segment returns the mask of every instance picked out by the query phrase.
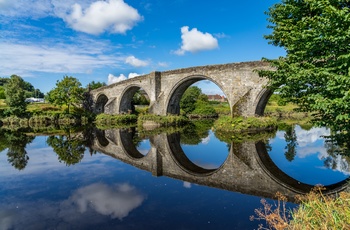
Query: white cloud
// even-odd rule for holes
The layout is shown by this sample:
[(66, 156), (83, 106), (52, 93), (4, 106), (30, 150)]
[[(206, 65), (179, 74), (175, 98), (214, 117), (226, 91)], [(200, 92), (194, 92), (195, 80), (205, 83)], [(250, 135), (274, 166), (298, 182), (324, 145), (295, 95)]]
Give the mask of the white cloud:
[(158, 66), (163, 67), (167, 67), (170, 65), (168, 63), (164, 62), (158, 62)]
[(193, 53), (205, 50), (210, 50), (218, 48), (218, 43), (217, 39), (212, 36), (211, 34), (207, 33), (203, 33), (197, 30), (197, 28), (194, 28), (190, 31), (188, 26), (185, 26), (181, 28), (182, 37), (181, 35), (182, 41), (182, 45), (180, 49), (175, 51), (174, 53), (178, 55), (184, 55), (186, 51), (187, 52), (191, 52)]
[(122, 61), (121, 57), (106, 55), (102, 54), (103, 50), (94, 48), (98, 44), (93, 44), (89, 47), (82, 49), (80, 45), (54, 45), (26, 44), (4, 43), (0, 43), (0, 48), (1, 52), (0, 59), (0, 71), (2, 75), (6, 75), (17, 74), (27, 76), (31, 74), (31, 72), (36, 72), (65, 73), (90, 73), (95, 69), (109, 66), (114, 68), (119, 67), (118, 61)]
[(108, 31), (112, 33), (117, 33), (124, 34), (128, 30), (132, 29), (138, 21), (142, 20), (142, 17), (135, 8), (131, 7), (122, 0), (110, 0), (108, 1), (97, 1), (93, 3), (89, 6), (85, 8), (81, 4), (76, 3), (72, 6), (70, 12), (62, 17), (64, 21), (68, 23), (73, 29), (78, 31), (96, 35), (100, 34), (104, 32)]
[[(133, 210), (141, 205), (145, 198), (145, 197), (138, 192), (134, 187), (127, 184), (120, 184), (113, 186), (109, 186), (105, 184), (99, 183), (95, 183), (79, 189), (67, 200), (62, 203), (61, 208), (62, 211), (65, 212), (65, 210), (73, 210), (77, 209), (80, 213), (84, 213), (88, 211), (88, 209), (92, 209), (101, 214), (115, 218), (122, 219), (127, 216)], [(63, 215), (67, 218), (70, 216)]]
[(134, 73), (129, 73), (128, 77), (129, 79), (132, 78), (139, 76), (140, 76), (140, 74)]
[(135, 67), (143, 67), (148, 65), (148, 62), (146, 61), (141, 60), (136, 58), (137, 57), (132, 56), (128, 56), (125, 61), (125, 63), (129, 64)]
[(0, 15), (8, 16), (13, 17), (29, 17), (34, 18), (43, 17), (52, 14), (53, 7), (50, 0), (19, 0), (13, 1), (15, 0), (0, 0)]
[(140, 74), (134, 73), (129, 73), (128, 77), (127, 78), (124, 74), (120, 74), (119, 76), (112, 75), (114, 74), (109, 74), (108, 77), (107, 83), (108, 85), (122, 81), (128, 79), (133, 78), (139, 76), (140, 76)]

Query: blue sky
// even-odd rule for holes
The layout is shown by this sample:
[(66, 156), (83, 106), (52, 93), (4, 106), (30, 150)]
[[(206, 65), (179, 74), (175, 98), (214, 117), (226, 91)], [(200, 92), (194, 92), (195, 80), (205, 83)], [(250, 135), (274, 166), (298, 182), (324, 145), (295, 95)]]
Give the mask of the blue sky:
[[(222, 0), (213, 1), (175, 0), (99, 0), (0, 0), (0, 77), (8, 77), (13, 74), (17, 74), (43, 92), (47, 92), (55, 87), (56, 81), (62, 79), (65, 75), (77, 77), (84, 87), (91, 81), (101, 81), (107, 84), (131, 77), (156, 71), (161, 71), (195, 66), (259, 60), (263, 57), (274, 58), (285, 55), (283, 50), (269, 44), (262, 36), (271, 33), (266, 27), (268, 23), (264, 12), (278, 0), (250, 1)], [(215, 93), (216, 89), (210, 84), (202, 84), (205, 93)]]

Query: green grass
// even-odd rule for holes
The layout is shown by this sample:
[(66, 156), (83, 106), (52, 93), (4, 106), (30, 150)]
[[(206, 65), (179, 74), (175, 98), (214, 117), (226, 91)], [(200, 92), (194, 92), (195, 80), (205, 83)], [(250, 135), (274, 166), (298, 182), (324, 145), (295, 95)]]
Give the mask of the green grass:
[(277, 121), (275, 118), (265, 117), (247, 117), (249, 118), (238, 117), (232, 118), (228, 116), (222, 116), (214, 122), (214, 128), (219, 131), (230, 132), (241, 132), (245, 131), (249, 132), (254, 131), (260, 131), (275, 128), (277, 127)]
[(322, 194), (323, 187), (315, 187), (311, 192), (305, 195), (296, 196), (297, 201), (300, 203), (299, 207), (294, 210), (287, 210), (285, 205), (287, 201), (285, 197), (280, 194), (277, 195), (278, 201), (275, 206), (269, 204), (264, 198), (261, 202), (264, 208), (256, 209), (255, 212), (256, 216), (252, 216), (250, 220), (265, 220), (267, 226), (260, 225), (258, 229), (294, 230), (333, 229), (350, 229), (350, 193), (347, 191), (331, 196), (326, 196)]

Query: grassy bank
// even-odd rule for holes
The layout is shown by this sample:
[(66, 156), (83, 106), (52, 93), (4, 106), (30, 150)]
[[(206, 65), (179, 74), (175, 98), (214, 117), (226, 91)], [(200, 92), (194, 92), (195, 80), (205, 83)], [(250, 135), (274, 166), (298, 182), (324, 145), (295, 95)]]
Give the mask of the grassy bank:
[(323, 187), (315, 187), (310, 193), (296, 197), (297, 200), (300, 204), (298, 208), (294, 210), (287, 210), (285, 206), (286, 201), (285, 197), (280, 194), (277, 195), (278, 199), (278, 203), (274, 206), (266, 202), (266, 200), (262, 200), (263, 208), (254, 210), (256, 215), (251, 217), (251, 220), (262, 220), (266, 221), (266, 226), (260, 225), (258, 229), (268, 229), (285, 230), (289, 229), (298, 230), (329, 229), (350, 229), (350, 195), (349, 191), (345, 191), (333, 196), (326, 196), (322, 194)]
[(214, 126), (215, 130), (226, 132), (233, 132), (231, 133), (240, 132), (257, 132), (265, 130), (273, 130), (277, 128), (278, 122), (277, 124), (277, 119), (268, 117), (252, 117), (244, 118), (242, 117), (232, 118), (228, 116), (222, 116), (214, 122)]
[(170, 126), (179, 126), (187, 124), (189, 120), (186, 117), (182, 116), (171, 115), (165, 116), (161, 116), (148, 114), (144, 114), (139, 116), (137, 122), (139, 127), (140, 126), (144, 126), (142, 127), (149, 126), (167, 127)]

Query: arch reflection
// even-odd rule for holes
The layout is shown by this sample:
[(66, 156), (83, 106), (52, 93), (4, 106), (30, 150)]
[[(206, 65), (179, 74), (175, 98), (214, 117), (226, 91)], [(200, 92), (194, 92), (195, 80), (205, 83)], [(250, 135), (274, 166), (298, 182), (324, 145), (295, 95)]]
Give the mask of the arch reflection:
[(127, 155), (128, 155), (132, 158), (139, 159), (144, 157), (148, 154), (149, 150), (143, 150), (141, 153), (138, 148), (138, 147), (140, 143), (143, 139), (137, 134), (136, 129), (137, 128), (133, 127), (129, 129), (124, 129), (120, 130), (120, 135), (122, 147), (125, 149)]
[[(310, 191), (315, 185), (313, 185), (301, 182), (290, 176), (281, 170), (273, 161), (267, 151), (266, 144), (260, 141), (256, 143), (257, 154), (261, 168), (280, 184), (290, 189), (300, 193), (306, 193)], [(348, 179), (347, 179), (331, 184), (322, 186), (325, 188), (324, 193), (334, 193), (340, 191), (344, 189), (348, 186)]]
[[(185, 154), (181, 146), (181, 134), (177, 132), (169, 134), (165, 133), (156, 134), (150, 137), (150, 142), (151, 148), (147, 156), (143, 156), (136, 148), (132, 140), (134, 135), (132, 130), (120, 130), (116, 129), (106, 131), (106, 135), (112, 136), (116, 139), (110, 142), (105, 148), (97, 144), (93, 146), (95, 150), (113, 157), (141, 169), (146, 170), (157, 176), (166, 176), (192, 183), (258, 196), (271, 198), (275, 197), (276, 192), (280, 192), (285, 195), (290, 200), (294, 200), (295, 195), (309, 192), (314, 186), (302, 183), (282, 172), (273, 162), (269, 157), (264, 143), (260, 142), (250, 141), (238, 143), (232, 142), (228, 156), (224, 163), (218, 169), (207, 169), (194, 164)], [(348, 187), (345, 180), (327, 186), (325, 193), (329, 194), (338, 192)]]

